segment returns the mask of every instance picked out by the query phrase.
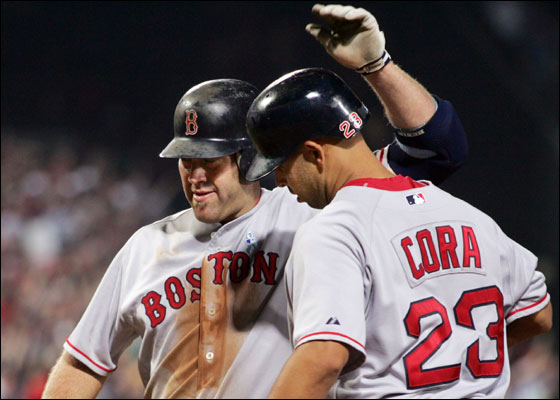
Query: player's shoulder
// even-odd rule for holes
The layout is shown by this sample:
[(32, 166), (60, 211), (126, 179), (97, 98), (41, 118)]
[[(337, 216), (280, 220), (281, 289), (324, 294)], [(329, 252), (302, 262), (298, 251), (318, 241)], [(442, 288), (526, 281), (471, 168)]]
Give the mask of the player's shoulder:
[(316, 234), (319, 232), (323, 235), (343, 237), (356, 231), (363, 224), (367, 217), (364, 213), (369, 213), (372, 211), (367, 207), (362, 207), (361, 204), (350, 197), (336, 195), (335, 199), (302, 225), (298, 231), (300, 237), (304, 236), (312, 240), (322, 236)]
[(265, 189), (263, 187), (263, 197), (267, 195), (271, 202), (277, 203), (288, 204), (298, 204), (297, 197), (290, 192), (287, 187), (276, 187), (271, 190)]
[(167, 216), (158, 220), (154, 221), (139, 228), (136, 234), (149, 234), (156, 231), (167, 230), (167, 228), (179, 225), (186, 220), (188, 220), (190, 215), (192, 215), (192, 209), (188, 208)]
[[(460, 221), (465, 221), (476, 225), (491, 241), (495, 242), (508, 238), (496, 220), (484, 211), (469, 202), (454, 195), (434, 185), (430, 187), (431, 193), (437, 195), (443, 210), (449, 218), (455, 218), (459, 217)], [(427, 196), (426, 203), (430, 200)]]
[(283, 219), (290, 219), (302, 223), (318, 213), (318, 210), (312, 208), (305, 203), (301, 203), (297, 201), (297, 197), (288, 190), (287, 187), (277, 187), (271, 190), (262, 188), (262, 194), (260, 202), (266, 210), (270, 210), (280, 218)]
[(316, 223), (321, 224), (329, 224), (339, 222), (345, 222), (348, 224), (358, 225), (370, 220), (370, 216), (376, 211), (382, 198), (387, 192), (380, 190), (373, 190), (370, 188), (358, 186), (347, 186), (342, 188), (338, 191), (333, 199), (319, 214)]
[(454, 212), (461, 212), (465, 218), (477, 219), (478, 223), (493, 227), (499, 230), (500, 228), (497, 222), (488, 214), (467, 201), (456, 196), (434, 185), (432, 185), (431, 191), (441, 197), (445, 203), (453, 203), (454, 208)]
[(190, 233), (196, 236), (200, 234), (214, 230), (218, 224), (207, 224), (197, 220), (192, 209), (189, 208), (175, 213), (141, 227), (132, 235), (131, 240), (133, 241), (154, 240), (158, 237), (164, 237), (169, 235), (185, 233)]

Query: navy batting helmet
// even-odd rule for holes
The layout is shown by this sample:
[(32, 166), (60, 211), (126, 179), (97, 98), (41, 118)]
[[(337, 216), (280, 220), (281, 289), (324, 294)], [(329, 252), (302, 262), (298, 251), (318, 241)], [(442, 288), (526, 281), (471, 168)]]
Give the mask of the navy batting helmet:
[(160, 154), (160, 157), (171, 158), (214, 158), (242, 152), (237, 161), (242, 172), (247, 169), (251, 160), (256, 153), (246, 132), (245, 121), (247, 112), (258, 91), (253, 85), (243, 81), (232, 79), (219, 79), (203, 82), (193, 87), (186, 92), (177, 104), (174, 115), (174, 138)]
[(329, 70), (318, 68), (310, 68), (292, 72), (283, 76), (269, 85), (256, 97), (247, 114), (247, 127), (249, 135), (259, 153), (254, 158), (245, 175), (249, 181), (255, 181), (271, 173), (293, 153), (300, 144), (311, 138), (324, 137), (349, 138), (355, 135), (367, 121), (369, 117), (369, 110), (339, 76)]

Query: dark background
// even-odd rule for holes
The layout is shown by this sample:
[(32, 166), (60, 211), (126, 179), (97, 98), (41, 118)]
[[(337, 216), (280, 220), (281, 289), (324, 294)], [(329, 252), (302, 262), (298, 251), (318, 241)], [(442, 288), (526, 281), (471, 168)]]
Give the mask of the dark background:
[[(107, 151), (116, 171), (131, 169), (150, 177), (150, 182), (165, 186), (171, 199), (164, 208), (152, 212), (157, 219), (186, 207), (174, 161), (157, 157), (172, 137), (172, 115), (178, 99), (192, 86), (208, 79), (233, 78), (249, 81), (260, 89), (284, 73), (307, 67), (326, 67), (337, 73), (350, 84), (375, 115), (365, 129), (366, 138), (374, 148), (385, 145), (392, 139), (377, 98), (357, 74), (338, 65), (304, 29), (307, 22), (319, 22), (309, 13), (314, 2), (2, 2), (2, 63), (1, 85), (2, 141), (23, 138), (41, 142), (46, 149), (63, 146), (78, 158), (95, 157), (97, 151)], [(468, 135), (469, 154), (467, 163), (441, 187), (491, 215), (508, 235), (538, 255), (556, 308), (558, 299), (558, 2), (351, 2), (374, 13), (387, 39), (387, 48), (394, 61), (434, 93), (453, 102)], [(557, 353), (557, 329), (553, 345)]]

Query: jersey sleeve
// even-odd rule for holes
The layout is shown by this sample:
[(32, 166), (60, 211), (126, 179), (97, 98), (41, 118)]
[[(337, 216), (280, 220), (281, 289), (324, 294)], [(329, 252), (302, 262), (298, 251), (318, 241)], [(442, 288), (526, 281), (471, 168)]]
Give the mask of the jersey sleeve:
[(364, 286), (362, 274), (362, 266), (363, 256), (352, 241), (341, 240), (340, 234), (345, 230), (337, 225), (327, 227), (315, 224), (310, 225), (306, 224), (298, 231), (294, 240), (294, 245), (288, 263), (289, 276), (288, 283), (288, 295), (290, 299), (293, 331), (292, 337), (294, 348), (310, 341), (321, 340), (337, 341), (346, 344), (351, 350), (348, 362), (342, 371), (343, 375), (360, 366), (365, 360), (365, 342), (366, 332), (365, 327)]
[(504, 284), (507, 291), (504, 306), (504, 311), (506, 318), (506, 323), (509, 324), (518, 319), (532, 314), (537, 312), (544, 308), (550, 300), (550, 296), (547, 292), (546, 280), (544, 274), (537, 270), (538, 259), (534, 254), (519, 244), (508, 237), (498, 228), (499, 239), (502, 245), (503, 251), (502, 257), (507, 271)]
[(117, 369), (118, 358), (134, 339), (136, 335), (121, 313), (122, 299), (124, 295), (123, 272), (126, 264), (128, 243), (115, 257), (106, 272), (80, 321), (64, 344), (64, 349), (79, 360), (93, 371), (99, 375), (105, 376)]
[(410, 177), (416, 180), (428, 180), (436, 184), (441, 183), (461, 166), (466, 160), (468, 149), (465, 131), (457, 113), (450, 102), (436, 96), (437, 108), (436, 113), (425, 125), (409, 131), (394, 127), (395, 139), (391, 144), (382, 149), (375, 151), (376, 155), (385, 166), (395, 173)]

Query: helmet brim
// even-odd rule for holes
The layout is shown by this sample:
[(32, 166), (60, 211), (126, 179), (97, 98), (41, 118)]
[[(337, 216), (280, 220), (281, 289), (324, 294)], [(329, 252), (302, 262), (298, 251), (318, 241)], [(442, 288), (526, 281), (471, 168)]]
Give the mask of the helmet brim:
[(163, 149), (159, 156), (163, 158), (215, 158), (230, 155), (250, 146), (249, 139), (239, 139), (235, 140), (227, 139), (204, 139), (200, 138), (176, 137)]
[(259, 153), (257, 153), (254, 157), (250, 165), (244, 173), (246, 179), (251, 182), (259, 180), (265, 177), (271, 173), (285, 161), (287, 157), (268, 158), (264, 156)]

